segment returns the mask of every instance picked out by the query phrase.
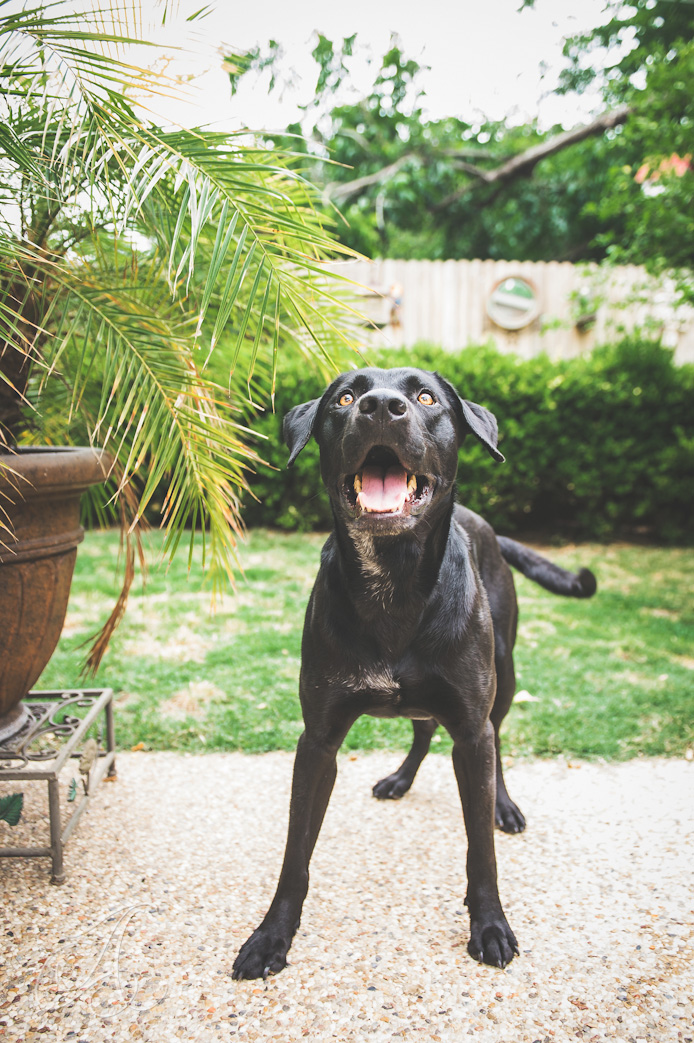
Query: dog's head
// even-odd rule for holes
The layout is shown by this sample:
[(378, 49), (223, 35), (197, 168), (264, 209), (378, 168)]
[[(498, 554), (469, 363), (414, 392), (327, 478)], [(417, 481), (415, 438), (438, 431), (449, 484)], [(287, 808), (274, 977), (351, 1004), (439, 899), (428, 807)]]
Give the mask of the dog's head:
[(384, 535), (411, 527), (450, 496), (457, 469), (457, 449), (469, 432), (476, 436), (496, 460), (504, 460), (497, 448), (497, 425), (494, 416), (485, 408), (461, 398), (451, 384), (436, 373), (411, 368), (389, 369), (370, 368), (340, 374), (320, 398), (294, 407), (284, 418), (283, 434), (290, 451), (289, 467), (313, 435), (320, 446), (321, 474), (337, 514), (350, 524)]

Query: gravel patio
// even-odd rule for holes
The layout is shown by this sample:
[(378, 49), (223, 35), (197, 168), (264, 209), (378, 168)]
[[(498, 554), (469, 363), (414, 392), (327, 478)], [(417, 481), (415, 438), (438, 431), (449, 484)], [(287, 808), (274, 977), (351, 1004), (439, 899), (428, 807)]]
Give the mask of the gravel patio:
[[(518, 936), (521, 955), (504, 971), (476, 965), (467, 955), (468, 919), (464, 906), (465, 837), (451, 763), (441, 754), (427, 757), (412, 792), (400, 802), (378, 802), (369, 795), (372, 783), (399, 763), (397, 753), (345, 754), (312, 865), (312, 883), (286, 971), (263, 982), (233, 982), (230, 975), (235, 952), (265, 911), (274, 890), (284, 845), (292, 755), (119, 753), (117, 782), (103, 783), (66, 850), (66, 884), (51, 886), (48, 859), (3, 860), (0, 1040), (98, 1042), (114, 1040), (385, 1040), (409, 1038), (453, 1042), (469, 1035), (485, 1043), (559, 1043), (566, 1040), (694, 1041), (694, 765), (688, 761), (640, 759), (618, 764), (539, 760), (518, 762), (507, 769), (508, 788), (527, 816), (529, 827), (523, 836), (497, 835), (500, 889), (509, 921)], [(27, 785), (24, 820), (12, 832), (1, 823), (4, 843), (40, 837), (46, 794)]]

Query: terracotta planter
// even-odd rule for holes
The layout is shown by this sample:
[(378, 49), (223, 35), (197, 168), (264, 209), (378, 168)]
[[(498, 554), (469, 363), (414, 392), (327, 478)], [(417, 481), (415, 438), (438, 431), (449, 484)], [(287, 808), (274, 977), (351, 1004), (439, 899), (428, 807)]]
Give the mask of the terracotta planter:
[(85, 488), (104, 481), (111, 459), (104, 451), (87, 448), (41, 449), (0, 456), (0, 520), (11, 527), (13, 535), (0, 528), (0, 742), (20, 730), (28, 714), (21, 701), (35, 684), (54, 651), (63, 626), (78, 544), (83, 540), (84, 531), (80, 524), (80, 498)]

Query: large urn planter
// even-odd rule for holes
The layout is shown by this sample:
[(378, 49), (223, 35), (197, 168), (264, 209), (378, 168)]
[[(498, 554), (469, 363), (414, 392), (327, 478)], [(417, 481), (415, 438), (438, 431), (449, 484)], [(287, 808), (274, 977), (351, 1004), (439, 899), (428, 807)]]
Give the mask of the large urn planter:
[(80, 497), (88, 487), (105, 480), (111, 460), (104, 451), (87, 448), (39, 448), (0, 456), (0, 570), (0, 742), (5, 741), (21, 729), (28, 715), (21, 701), (35, 684), (54, 651), (63, 626), (78, 546), (85, 534), (80, 522)]

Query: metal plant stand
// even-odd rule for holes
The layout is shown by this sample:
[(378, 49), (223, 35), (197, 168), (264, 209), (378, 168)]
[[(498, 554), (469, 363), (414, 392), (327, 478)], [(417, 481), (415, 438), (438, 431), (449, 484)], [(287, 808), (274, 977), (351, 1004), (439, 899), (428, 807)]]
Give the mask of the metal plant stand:
[[(23, 702), (30, 716), (20, 732), (0, 745), (0, 781), (21, 781), (40, 780), (47, 781), (50, 830), (50, 846), (26, 848), (0, 848), (0, 857), (50, 857), (52, 861), (52, 884), (64, 883), (63, 853), (64, 847), (96, 789), (105, 776), (116, 778), (113, 710), (113, 693), (111, 689), (73, 689), (63, 691), (31, 691)], [(75, 800), (75, 808), (63, 829), (61, 822), (60, 787), (60, 772), (70, 758), (79, 759), (80, 794), (76, 781), (72, 782), (68, 800)]]

